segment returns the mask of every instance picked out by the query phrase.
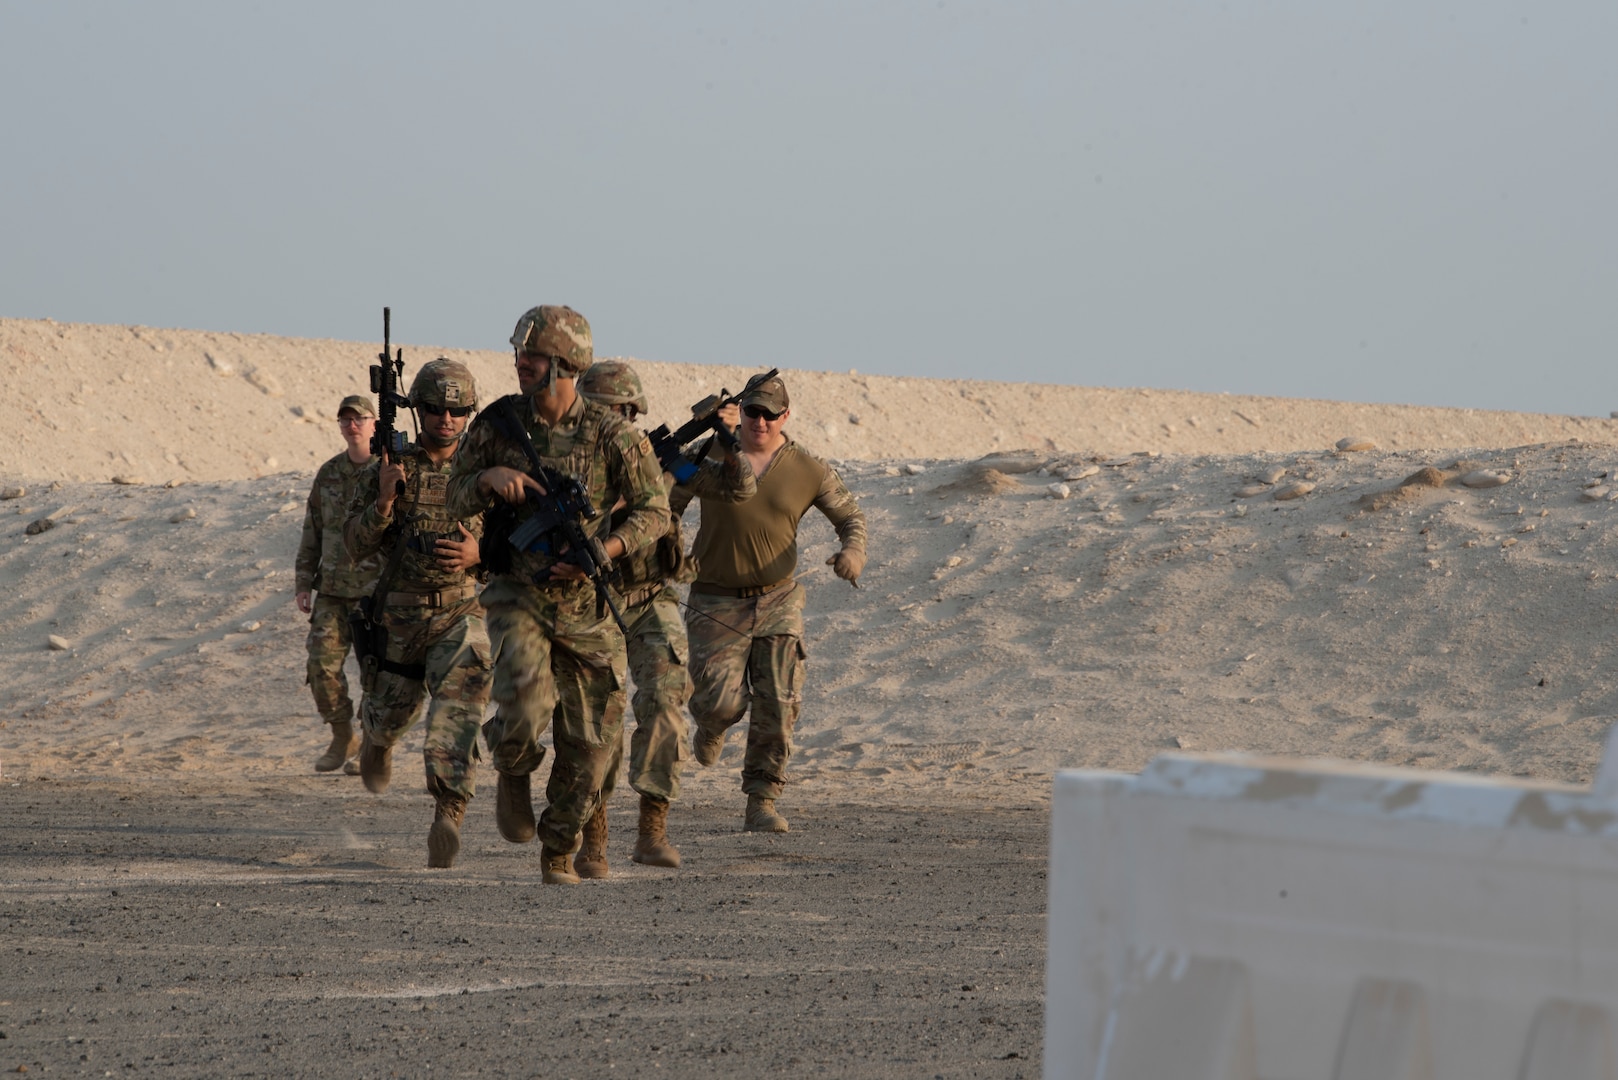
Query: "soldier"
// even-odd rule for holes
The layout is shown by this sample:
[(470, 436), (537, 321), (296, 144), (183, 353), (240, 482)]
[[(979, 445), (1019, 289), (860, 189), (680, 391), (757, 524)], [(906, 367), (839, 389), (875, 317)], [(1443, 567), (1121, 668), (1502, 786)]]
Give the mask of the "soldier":
[(361, 707), (363, 739), (359, 754), (360, 773), (368, 790), (381, 794), (391, 782), (391, 750), (409, 727), (424, 696), (430, 696), (425, 719), (424, 752), (427, 791), (435, 798), (436, 812), (428, 837), (429, 867), (451, 867), (460, 849), (459, 829), (474, 789), (473, 762), (479, 728), (490, 693), (491, 651), (473, 570), (479, 563), (480, 515), (452, 512), (446, 493), (451, 461), (477, 401), (473, 374), (461, 363), (438, 359), (420, 368), (408, 396), (423, 425), (419, 439), (397, 462), (384, 459), (366, 473), (344, 530), (348, 548), (356, 556), (386, 555), (375, 613), (386, 630), (386, 654), (367, 661), (369, 679)]
[[(740, 443), (757, 479), (756, 497), (740, 504), (701, 498), (701, 521), (693, 552), (698, 568), (686, 617), (695, 690), (690, 704), (696, 724), (692, 754), (704, 767), (718, 762), (727, 730), (752, 707), (741, 784), (748, 797), (744, 826), (747, 831), (786, 832), (790, 826), (774, 805), (784, 786), (793, 728), (800, 708), (806, 652), (802, 641), (804, 589), (795, 579), (798, 522), (812, 505), (834, 525), (842, 549), (828, 560), (837, 576), (856, 585), (865, 562), (866, 528), (861, 509), (834, 469), (787, 437), (783, 427), (790, 415), (787, 387), (778, 376), (750, 386), (741, 397)], [(677, 490), (670, 504), (678, 516), (690, 497)]]
[(342, 532), (347, 511), (354, 498), (360, 477), (372, 459), (369, 448), (375, 424), (375, 409), (369, 398), (350, 394), (339, 403), (338, 424), (347, 449), (320, 466), (310, 491), (296, 563), (295, 601), (299, 611), (311, 617), (307, 642), (307, 679), (319, 714), (331, 729), (330, 745), (314, 764), (317, 771), (330, 772), (344, 766), (358, 749), (360, 740), (353, 730), (353, 707), (344, 666), (353, 641), (348, 620), (361, 597), (371, 590), (381, 565), (379, 557), (351, 560), (344, 546)]
[[(693, 689), (686, 664), (689, 651), (675, 586), (686, 561), (678, 518), (673, 518), (666, 533), (653, 544), (618, 561), (618, 585), (625, 624), (628, 662), (635, 687), (633, 706), (636, 725), (630, 744), (630, 785), (640, 796), (638, 831), (632, 861), (648, 865), (678, 868), (681, 855), (665, 834), (669, 803), (678, 796), (680, 767), (688, 737), (684, 709)], [(639, 377), (627, 363), (609, 360), (596, 362), (577, 383), (583, 397), (613, 409), (632, 422), (649, 408)], [(741, 501), (751, 497), (757, 488), (750, 464), (736, 449), (722, 447), (719, 458), (701, 456), (696, 473), (682, 487), (719, 501)], [(619, 740), (606, 774), (599, 805), (584, 827), (582, 848), (574, 860), (574, 870), (582, 877), (598, 878), (608, 876), (606, 808), (621, 764), (623, 743)], [(719, 420), (734, 429), (741, 413), (737, 405), (720, 410)], [(624, 692), (615, 692), (612, 705), (622, 716)], [(627, 514), (621, 509), (613, 515), (615, 524)], [(662, 473), (665, 486), (673, 481), (671, 474)]]
[[(542, 841), (542, 880), (549, 885), (579, 883), (568, 862), (584, 823), (593, 815), (615, 740), (621, 741), (622, 710), (613, 718), (608, 699), (628, 678), (624, 638), (571, 554), (548, 546), (520, 552), (492, 531), (488, 541), (493, 577), (483, 596), (496, 648), (493, 690), (498, 712), (483, 728), (498, 775), (496, 819), (502, 835), (511, 842)], [(495, 402), (476, 419), (456, 459), (448, 487), (451, 513), (470, 515), (504, 502), (521, 518), (532, 496), (546, 494), (531, 472), (534, 460), (578, 479), (599, 516), (589, 525), (593, 556), (609, 563), (654, 542), (668, 530), (669, 518), (659, 467), (647, 440), (614, 411), (578, 396), (574, 380), (592, 363), (591, 327), (581, 314), (562, 305), (532, 308), (519, 319), (511, 340), (520, 392)], [(535, 827), (529, 778), (544, 756), (539, 737), (553, 720), (556, 757), (547, 787), (549, 805)], [(621, 498), (626, 512), (616, 525), (608, 513)]]

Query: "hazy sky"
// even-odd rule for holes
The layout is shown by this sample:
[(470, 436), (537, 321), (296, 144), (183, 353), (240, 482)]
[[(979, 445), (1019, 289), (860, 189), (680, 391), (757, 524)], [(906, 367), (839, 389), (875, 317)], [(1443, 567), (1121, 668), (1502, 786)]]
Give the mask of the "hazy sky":
[(594, 323), (598, 352), (667, 360), (1607, 414), (1618, 402), (1618, 3), (1477, 0), (1179, 3), (760, 2), (582, 3), (0, 2), (0, 316), (373, 340), (389, 303), (399, 341), (502, 349), (518, 314), (535, 302), (570, 302)]

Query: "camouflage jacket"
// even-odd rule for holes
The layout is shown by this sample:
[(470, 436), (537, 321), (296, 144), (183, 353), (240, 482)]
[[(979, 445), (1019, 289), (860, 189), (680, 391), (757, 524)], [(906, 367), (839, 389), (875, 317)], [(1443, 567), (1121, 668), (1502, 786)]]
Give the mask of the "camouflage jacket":
[[(617, 412), (580, 396), (554, 427), (534, 414), (530, 398), (512, 395), (542, 463), (579, 479), (600, 515), (592, 526), (604, 540), (615, 535), (625, 545), (626, 557), (652, 544), (668, 530), (670, 520), (661, 469), (647, 439)], [(469, 516), (493, 507), (496, 499), (478, 492), (478, 477), (485, 469), (502, 465), (527, 473), (531, 464), (522, 446), (500, 435), (487, 413), (480, 413), (471, 425), (453, 462), (448, 488), (450, 512)], [(557, 558), (549, 553), (512, 551), (511, 572), (494, 576), (485, 598), (497, 603), (518, 597), (522, 588), (546, 580)], [(626, 512), (619, 520), (607, 513), (622, 498)]]
[[(692, 554), (697, 563), (696, 581), (728, 588), (759, 587), (776, 585), (794, 576), (798, 556), (797, 533), (800, 519), (812, 505), (832, 523), (843, 549), (864, 552), (866, 545), (865, 519), (858, 503), (834, 469), (788, 437), (757, 481), (756, 495), (744, 503), (726, 503), (703, 496), (701, 523)], [(694, 495), (677, 489), (670, 503), (675, 513), (682, 513)]]
[(349, 460), (345, 451), (324, 463), (317, 472), (308, 499), (300, 544), (295, 563), (295, 592), (313, 592), (351, 599), (367, 594), (373, 587), (383, 562), (373, 555), (357, 561), (348, 556), (343, 537), (344, 523), (361, 477), (371, 463), (356, 465)]
[[(675, 485), (670, 502), (681, 497), (686, 503), (694, 496), (720, 502), (741, 502), (751, 498), (757, 492), (757, 482), (748, 459), (742, 453), (726, 453), (713, 448), (698, 464), (698, 470), (685, 484)], [(685, 554), (679, 517), (671, 515), (669, 530), (653, 544), (620, 560), (620, 590), (626, 594), (671, 579), (684, 581), (690, 577), (691, 565)], [(614, 515), (614, 526), (627, 510), (621, 507)]]
[(482, 514), (457, 515), (449, 509), (447, 491), (453, 461), (435, 465), (422, 447), (412, 445), (398, 461), (406, 471), (405, 492), (396, 499), (390, 517), (382, 517), (377, 508), (380, 462), (374, 462), (364, 471), (349, 512), (344, 532), (348, 552), (385, 561), (391, 554), (395, 534), (388, 531), (397, 522), (405, 531), (405, 549), (397, 572), (388, 585), (389, 591), (424, 592), (466, 585), (476, 579), (476, 571), (441, 569), (435, 553), (435, 543), (438, 538), (460, 539), (459, 524), (475, 537), (482, 536)]

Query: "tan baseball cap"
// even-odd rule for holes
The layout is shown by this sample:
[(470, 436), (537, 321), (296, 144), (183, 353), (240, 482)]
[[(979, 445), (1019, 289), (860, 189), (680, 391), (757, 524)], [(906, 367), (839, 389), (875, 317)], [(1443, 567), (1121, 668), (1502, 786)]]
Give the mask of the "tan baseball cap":
[(363, 395), (348, 395), (342, 399), (336, 414), (340, 417), (344, 411), (349, 411), (361, 416), (376, 417), (375, 407), (371, 399)]

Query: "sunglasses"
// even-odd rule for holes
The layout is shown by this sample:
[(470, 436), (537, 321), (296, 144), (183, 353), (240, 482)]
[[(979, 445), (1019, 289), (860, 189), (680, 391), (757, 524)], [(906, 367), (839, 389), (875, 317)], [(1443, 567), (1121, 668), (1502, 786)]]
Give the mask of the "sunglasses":
[(774, 412), (760, 405), (755, 404), (744, 407), (743, 412), (747, 417), (755, 419), (764, 419), (772, 422), (778, 420), (784, 413)]
[(440, 406), (424, 403), (416, 405), (417, 410), (427, 416), (438, 416), (447, 412), (452, 417), (460, 418), (468, 416), (473, 410), (473, 406)]

